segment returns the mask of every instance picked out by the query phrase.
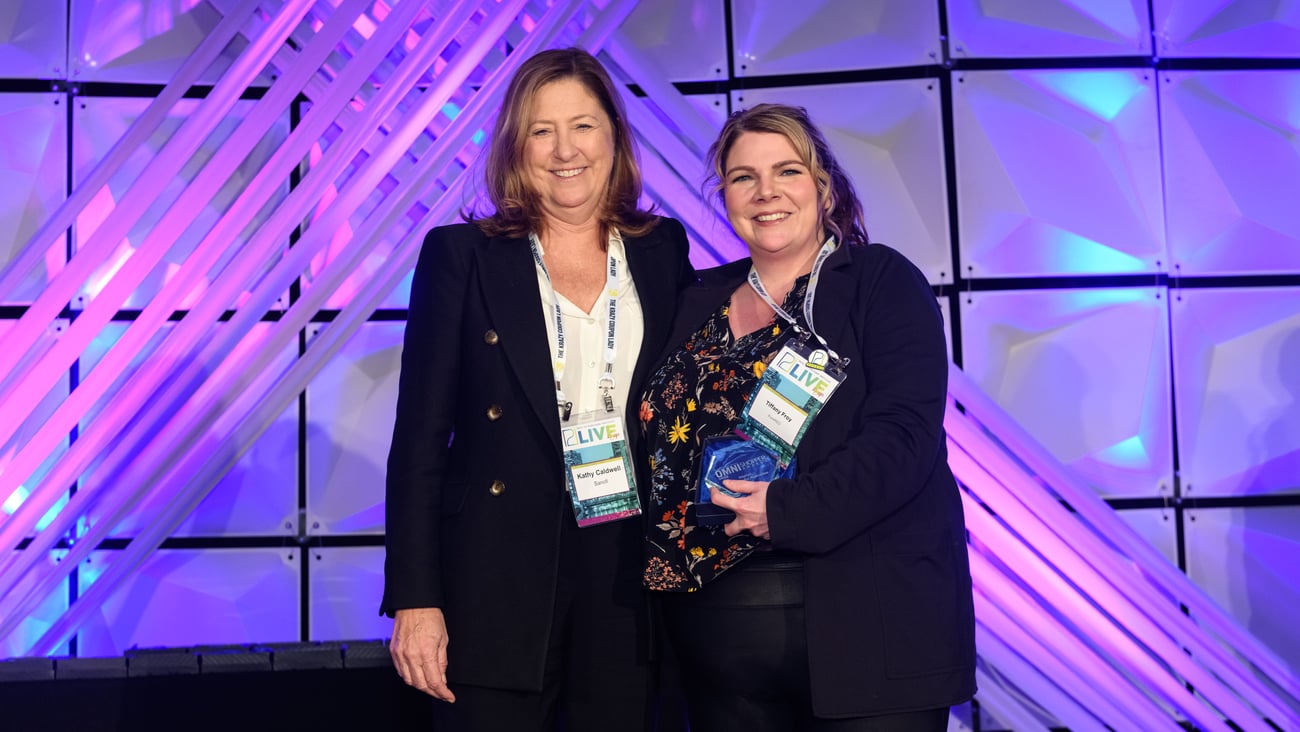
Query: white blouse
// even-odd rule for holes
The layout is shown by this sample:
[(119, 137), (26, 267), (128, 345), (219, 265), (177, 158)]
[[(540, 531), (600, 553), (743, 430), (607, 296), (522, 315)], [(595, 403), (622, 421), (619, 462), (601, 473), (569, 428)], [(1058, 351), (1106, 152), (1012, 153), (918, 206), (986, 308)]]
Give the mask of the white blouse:
[[(604, 369), (604, 357), (607, 299), (603, 291), (588, 313), (557, 292), (567, 344), (566, 362), (560, 385), (566, 397), (573, 403), (572, 415), (605, 408), (599, 382)], [(611, 232), (607, 249), (618, 264), (616, 347), (613, 371), (614, 386), (612, 392), (616, 414), (624, 415), (631, 379), (642, 342), (644, 328), (643, 315), (638, 295), (628, 266), (624, 244), (618, 232)], [(553, 291), (541, 267), (535, 266), (552, 361), (558, 357), (553, 310), (550, 296)]]

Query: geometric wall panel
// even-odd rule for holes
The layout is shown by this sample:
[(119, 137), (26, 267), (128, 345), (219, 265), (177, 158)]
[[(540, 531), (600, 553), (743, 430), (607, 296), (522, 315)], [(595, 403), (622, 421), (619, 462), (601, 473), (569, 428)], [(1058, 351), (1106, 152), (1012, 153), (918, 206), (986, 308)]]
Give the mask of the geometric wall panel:
[(1050, 452), (1104, 497), (1155, 497), (1169, 494), (1172, 484), (1171, 422), (1166, 291), (1163, 287), (966, 293), (960, 296), (963, 370)]
[(952, 343), (952, 326), (950, 310), (950, 298), (946, 296), (939, 296), (936, 299), (943, 322), (947, 354), (950, 361), (955, 361), (955, 355)]
[(1182, 275), (1277, 273), (1300, 271), (1300, 216), (1296, 215), (1300, 192), (1300, 119), (1300, 71), (1180, 71), (1159, 73), (1170, 259)]
[(1196, 497), (1251, 494), (1300, 493), (1300, 288), (1247, 288), (1238, 289), (1186, 289), (1171, 305), (1174, 378), (1178, 386), (1176, 405), (1181, 476), (1184, 492)]
[[(68, 78), (81, 81), (97, 81), (165, 83), (173, 77), (185, 61), (222, 19), (222, 15), (207, 1), (189, 0), (185, 2), (114, 2), (110, 0), (71, 0), (68, 30)], [(242, 44), (225, 49), (211, 67), (203, 71), (196, 83), (213, 84), (243, 48)]]
[(1256, 0), (1151, 0), (1158, 55), (1171, 57), (1294, 57), (1300, 47), (1300, 6), (1293, 2), (1260, 2)]
[[(297, 461), (286, 457), (296, 454), (298, 439), (298, 408), (294, 403), (277, 419), (220, 479), (201, 502), (170, 535), (185, 537), (218, 537), (264, 535), (294, 535), (297, 529)], [(112, 537), (136, 537), (154, 521), (167, 504), (154, 496), (137, 505), (113, 530)], [(91, 344), (81, 362), (83, 374), (90, 373), (102, 357), (126, 331), (126, 324), (110, 324)], [(267, 368), (282, 372), (294, 361), (297, 347), (283, 350)], [(92, 472), (82, 483), (83, 488), (97, 490), (105, 476)], [(265, 323), (254, 326), (252, 337), (263, 338), (270, 325)], [(155, 341), (172, 333), (173, 324), (163, 325)], [(93, 428), (98, 411), (92, 411), (82, 423)], [(102, 505), (90, 515), (96, 519), (106, 507)], [(217, 324), (211, 336), (218, 337), (223, 324)]]
[(372, 639), (389, 638), (392, 633), (392, 620), (379, 615), (376, 611), (383, 587), (383, 567), (385, 551), (383, 547), (322, 547), (310, 549), (310, 566), (309, 575), (310, 641)]
[(67, 50), (67, 8), (64, 2), (28, 3), (11, 1), (0, 4), (0, 70), (0, 76), (8, 78), (65, 78)]
[[(0, 272), (13, 260), (66, 196), (67, 121), (65, 95), (56, 93), (0, 94)], [(60, 234), (46, 251), (39, 265), (30, 273), (10, 301), (1, 304), (27, 304), (33, 302), (52, 276), (61, 271), (66, 259), (66, 235)], [(0, 8), (0, 17), (9, 12)]]
[(1199, 508), (1190, 510), (1185, 529), (1188, 574), (1193, 581), (1286, 663), (1294, 673), (1300, 673), (1300, 626), (1296, 622), (1296, 609), (1300, 604), (1300, 541), (1300, 507)]
[[(296, 549), (265, 549), (157, 550), (111, 594), (79, 633), (79, 656), (114, 656), (132, 647), (182, 647), (196, 645), (295, 641), (299, 639), (299, 569)], [(94, 552), (78, 571), (83, 589), (103, 570), (106, 552)]]
[(726, 32), (723, 2), (700, 2), (696, 0), (640, 0), (620, 29), (620, 40), (641, 51), (656, 65), (655, 76), (671, 81), (693, 81), (727, 78)]
[(1166, 266), (1155, 87), (1149, 70), (1108, 69), (1104, 70), (986, 71), (959, 72), (954, 75), (954, 115), (958, 209), (963, 273), (975, 277), (1141, 273), (1163, 271)]
[[(312, 534), (382, 533), (383, 529), (386, 463), (390, 443), (405, 322), (366, 322), (316, 376), (307, 389), (307, 533)], [(315, 323), (308, 328), (309, 341), (324, 326)]]
[(1034, 0), (1030, 2), (990, 2), (986, 0), (948, 0), (946, 5), (950, 43), (953, 58), (1097, 56), (1129, 56), (1150, 54), (1150, 24), (1147, 0)]
[(1178, 561), (1176, 527), (1177, 522), (1174, 509), (1126, 509), (1115, 512), (1117, 516), (1123, 520), (1162, 554), (1175, 567)]
[(714, 124), (715, 129), (720, 129), (725, 122), (728, 115), (728, 96), (724, 94), (700, 94), (696, 95), (683, 95), (683, 99), (687, 101), (704, 119)]
[(953, 277), (939, 84), (933, 78), (786, 88), (757, 89), (733, 92), (733, 109), (748, 108), (763, 102), (781, 102), (805, 107), (826, 138), (831, 149), (851, 177), (864, 208), (867, 231), (871, 241), (885, 243), (902, 252), (925, 273), (931, 284), (952, 283)]
[[(245, 189), (287, 137), (289, 129), (287, 116), (275, 121), (217, 193), (201, 207), (192, 224), (176, 239), (176, 243), (155, 241), (152, 246), (170, 246), (158, 264), (130, 295), (122, 307), (142, 308), (159, 293), (244, 188)], [(222, 151), (222, 146), (257, 103), (251, 100), (238, 100), (210, 137), (203, 142), (193, 160), (165, 185), (154, 203), (122, 241), (113, 243), (113, 252), (87, 283), (85, 295), (93, 299), (123, 260), (141, 246), (202, 166)], [(148, 99), (81, 97), (74, 106), (73, 152), (75, 187), (114, 146), (149, 103)], [(195, 109), (200, 100), (180, 100), (153, 135), (126, 162), (78, 217), (74, 231), (77, 250), (82, 249), (144, 168)], [(190, 309), (200, 300), (216, 269), (211, 270), (184, 293), (177, 307)], [(260, 226), (288, 192), (288, 179), (252, 218), (252, 226)], [(224, 254), (213, 267), (224, 267), (232, 257)], [(249, 229), (237, 239), (245, 241)], [(234, 241), (227, 251), (237, 250)]]
[(932, 0), (913, 2), (890, 2), (886, 0), (808, 0), (801, 2), (768, 2), (764, 0), (731, 0), (736, 77), (834, 71), (934, 64), (940, 59), (940, 30), (937, 3)]

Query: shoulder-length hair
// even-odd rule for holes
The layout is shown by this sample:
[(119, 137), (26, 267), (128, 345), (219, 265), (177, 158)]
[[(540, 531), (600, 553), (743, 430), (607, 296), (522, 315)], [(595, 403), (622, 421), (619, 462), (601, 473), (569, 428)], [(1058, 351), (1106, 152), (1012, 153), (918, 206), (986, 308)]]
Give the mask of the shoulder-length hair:
[(511, 80), (489, 144), (485, 173), (486, 193), (495, 211), (481, 217), (466, 211), (465, 220), (474, 222), (489, 236), (524, 237), (529, 231), (542, 231), (543, 213), (539, 194), (529, 186), (524, 168), (524, 158), (530, 117), (537, 94), (547, 84), (570, 79), (581, 83), (597, 100), (610, 121), (613, 134), (613, 158), (609, 184), (598, 213), (603, 229), (616, 228), (625, 235), (642, 236), (658, 222), (653, 213), (639, 208), (642, 184), (635, 143), (632, 137), (622, 99), (607, 72), (596, 58), (582, 48), (544, 50), (524, 61)]
[(789, 140), (798, 155), (815, 179), (821, 212), (820, 221), (823, 232), (834, 235), (838, 242), (853, 245), (869, 244), (862, 204), (849, 177), (831, 152), (823, 135), (812, 122), (805, 108), (781, 104), (763, 103), (731, 115), (707, 153), (707, 167), (710, 173), (706, 186), (712, 183), (712, 192), (724, 200), (725, 168), (728, 155), (739, 137), (746, 132), (778, 133)]

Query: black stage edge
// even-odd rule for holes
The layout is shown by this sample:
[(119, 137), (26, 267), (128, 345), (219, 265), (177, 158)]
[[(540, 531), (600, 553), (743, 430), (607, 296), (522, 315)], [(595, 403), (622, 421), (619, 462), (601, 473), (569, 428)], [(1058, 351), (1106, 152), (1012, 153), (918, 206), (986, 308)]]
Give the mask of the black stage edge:
[(241, 646), (216, 646), (179, 649), (133, 649), (120, 658), (25, 658), (0, 661), (0, 728), (9, 732), (63, 732), (211, 730), (215, 731), (372, 730), (430, 730), (432, 699), (401, 682), (381, 641), (340, 643), (293, 643)]

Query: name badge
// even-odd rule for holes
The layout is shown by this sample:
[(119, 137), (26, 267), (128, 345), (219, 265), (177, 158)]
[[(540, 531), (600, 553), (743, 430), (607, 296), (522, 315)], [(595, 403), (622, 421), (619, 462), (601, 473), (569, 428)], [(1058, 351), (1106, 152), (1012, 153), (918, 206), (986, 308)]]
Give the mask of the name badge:
[(635, 485), (635, 479), (622, 416), (601, 411), (578, 414), (561, 428), (567, 484), (578, 525), (582, 527), (640, 515), (640, 505)]
[(776, 354), (748, 401), (739, 426), (740, 431), (772, 451), (784, 467), (793, 460), (795, 450), (810, 424), (844, 379), (844, 373), (831, 363), (829, 355), (824, 349), (810, 347), (803, 341), (791, 341)]

